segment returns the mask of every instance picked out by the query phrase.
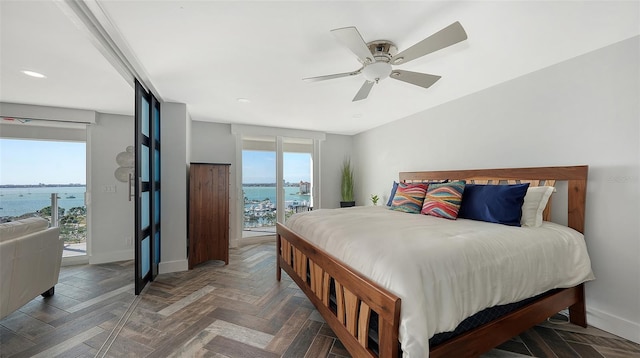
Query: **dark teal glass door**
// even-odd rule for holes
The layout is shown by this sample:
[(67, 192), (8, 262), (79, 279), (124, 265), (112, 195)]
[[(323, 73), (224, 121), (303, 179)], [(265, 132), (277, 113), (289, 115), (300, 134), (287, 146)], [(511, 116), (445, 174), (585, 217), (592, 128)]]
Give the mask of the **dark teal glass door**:
[(147, 283), (153, 280), (158, 273), (158, 266), (160, 258), (160, 120), (160, 105), (154, 96), (143, 88), (136, 79), (135, 84), (135, 107), (135, 157), (136, 161), (135, 168), (135, 190), (136, 194), (135, 211), (135, 294), (139, 294)]

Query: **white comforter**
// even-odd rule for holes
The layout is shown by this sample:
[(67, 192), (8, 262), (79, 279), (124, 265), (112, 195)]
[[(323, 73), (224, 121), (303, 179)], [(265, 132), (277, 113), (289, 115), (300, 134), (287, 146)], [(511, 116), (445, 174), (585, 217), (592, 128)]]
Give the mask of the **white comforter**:
[(389, 210), (384, 207), (354, 207), (342, 209), (313, 211), (293, 215), (287, 222), (286, 226), (400, 297), (402, 301), (399, 337), (405, 358), (429, 357), (428, 339), (436, 333), (451, 331), (464, 319), (488, 307), (515, 302), (544, 292), (554, 288), (571, 287), (594, 278), (582, 234), (567, 227), (548, 222), (537, 228), (508, 226), (463, 219), (453, 221), (424, 215), (403, 213)]

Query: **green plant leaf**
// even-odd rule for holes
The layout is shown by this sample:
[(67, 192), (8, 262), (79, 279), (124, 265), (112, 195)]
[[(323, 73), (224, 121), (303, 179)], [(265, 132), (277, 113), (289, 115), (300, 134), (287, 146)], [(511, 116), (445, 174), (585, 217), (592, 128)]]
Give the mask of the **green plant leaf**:
[(347, 158), (343, 161), (342, 171), (341, 172), (342, 177), (341, 184), (341, 195), (342, 201), (347, 202), (354, 201), (353, 188), (354, 183), (353, 180), (353, 171), (351, 167), (350, 160), (351, 159)]

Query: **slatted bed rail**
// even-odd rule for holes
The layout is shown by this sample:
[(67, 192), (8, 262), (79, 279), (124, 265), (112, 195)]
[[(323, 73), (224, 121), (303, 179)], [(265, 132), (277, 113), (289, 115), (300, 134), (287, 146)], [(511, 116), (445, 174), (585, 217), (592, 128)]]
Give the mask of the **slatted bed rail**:
[[(281, 280), (281, 270), (285, 271), (297, 284), (309, 298), (353, 357), (398, 357), (398, 337), (401, 303), (400, 298), (358, 273), (323, 250), (315, 246), (283, 225), (277, 223), (277, 279)], [(569, 307), (570, 321), (575, 324), (586, 327), (586, 313), (584, 297), (584, 284), (563, 289), (539, 299), (498, 319), (430, 348), (430, 357), (475, 357), (504, 342), (565, 308)], [(587, 166), (553, 167), (410, 172), (401, 172), (399, 178), (401, 182), (444, 180), (465, 180), (479, 184), (504, 184), (529, 182), (531, 186), (545, 185), (555, 186), (556, 181), (566, 181), (568, 185), (568, 226), (584, 234), (584, 224), (588, 165)], [(375, 311), (378, 315), (379, 355), (369, 347), (369, 323), (370, 311)], [(336, 308), (331, 307), (330, 294), (332, 283), (335, 288)], [(549, 205), (543, 217), (549, 219)]]
[[(330, 255), (318, 248), (314, 247), (284, 226), (277, 223), (277, 279), (281, 280), (281, 268), (290, 276), (309, 298), (341, 341), (353, 356), (365, 357), (398, 358), (398, 336), (400, 317), (400, 299), (367, 278), (349, 269)], [(378, 317), (378, 355), (369, 346), (369, 331), (371, 311), (376, 312)], [(332, 285), (335, 290), (335, 308), (331, 305), (330, 294)]]

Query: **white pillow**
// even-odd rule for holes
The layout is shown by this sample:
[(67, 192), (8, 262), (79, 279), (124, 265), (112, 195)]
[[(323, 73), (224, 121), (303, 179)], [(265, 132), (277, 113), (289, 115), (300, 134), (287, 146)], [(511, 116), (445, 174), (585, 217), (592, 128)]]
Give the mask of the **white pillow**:
[(538, 227), (542, 225), (542, 214), (550, 197), (554, 190), (554, 187), (550, 186), (539, 186), (535, 187), (528, 187), (522, 207), (521, 226)]

